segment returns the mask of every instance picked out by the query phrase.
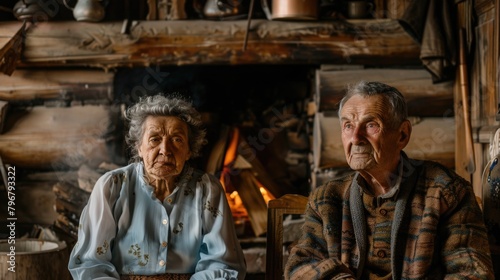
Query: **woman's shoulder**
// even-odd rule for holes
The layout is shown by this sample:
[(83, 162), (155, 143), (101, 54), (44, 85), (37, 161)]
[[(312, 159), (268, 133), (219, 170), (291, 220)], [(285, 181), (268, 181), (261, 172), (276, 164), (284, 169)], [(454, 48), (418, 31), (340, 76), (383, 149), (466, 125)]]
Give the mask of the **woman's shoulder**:
[(139, 168), (138, 163), (131, 163), (131, 164), (111, 170), (104, 173), (97, 181), (94, 188), (99, 188), (105, 190), (110, 188), (114, 188), (116, 186), (121, 186), (123, 181), (133, 177), (137, 173)]
[(213, 193), (211, 194), (219, 193), (223, 193), (224, 189), (219, 179), (215, 174), (208, 173), (199, 169), (193, 168), (191, 179), (191, 185), (195, 185), (195, 187), (200, 189), (204, 194)]

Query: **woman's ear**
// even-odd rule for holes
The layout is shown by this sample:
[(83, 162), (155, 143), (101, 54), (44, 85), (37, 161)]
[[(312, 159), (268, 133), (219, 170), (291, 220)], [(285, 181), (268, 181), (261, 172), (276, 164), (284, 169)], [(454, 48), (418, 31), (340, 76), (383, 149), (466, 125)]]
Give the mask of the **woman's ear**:
[(141, 145), (137, 144), (136, 147), (138, 156), (142, 159), (143, 158), (142, 154)]

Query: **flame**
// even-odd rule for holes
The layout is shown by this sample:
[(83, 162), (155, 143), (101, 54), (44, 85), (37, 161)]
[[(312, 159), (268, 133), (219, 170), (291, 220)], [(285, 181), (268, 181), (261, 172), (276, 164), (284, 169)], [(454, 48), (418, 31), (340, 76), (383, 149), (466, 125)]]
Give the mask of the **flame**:
[[(234, 128), (232, 131), (227, 149), (224, 157), (223, 168), (220, 177), (220, 181), (226, 192), (226, 197), (234, 217), (238, 219), (243, 219), (245, 220), (249, 218), (248, 212), (243, 203), (242, 199), (238, 193), (235, 189), (231, 184), (230, 177), (231, 168), (233, 168), (232, 164), (234, 163), (238, 155), (238, 146), (240, 142), (240, 133), (238, 128)], [(275, 198), (266, 188), (266, 187), (257, 180), (255, 181), (266, 204), (268, 203), (268, 201)]]
[(224, 161), (224, 166), (227, 166), (232, 163), (236, 159), (238, 143), (239, 143), (239, 129), (235, 128), (233, 131), (230, 143), (227, 149)]
[(228, 195), (228, 201), (230, 205), (230, 207), (233, 213), (233, 216), (238, 217), (247, 217), (248, 213), (245, 207), (244, 208), (243, 202), (237, 191), (233, 191), (232, 193)]
[(230, 165), (235, 161), (237, 154), (237, 149), (239, 141), (239, 131), (236, 127), (232, 132), (231, 139), (225, 155), (223, 165), (223, 169), (220, 176), (220, 181), (225, 190), (228, 191), (228, 182), (226, 182), (226, 179), (229, 175), (230, 169)]
[(275, 199), (275, 198), (257, 179), (257, 183), (259, 187), (259, 189), (266, 203), (266, 205), (268, 204), (269, 200)]

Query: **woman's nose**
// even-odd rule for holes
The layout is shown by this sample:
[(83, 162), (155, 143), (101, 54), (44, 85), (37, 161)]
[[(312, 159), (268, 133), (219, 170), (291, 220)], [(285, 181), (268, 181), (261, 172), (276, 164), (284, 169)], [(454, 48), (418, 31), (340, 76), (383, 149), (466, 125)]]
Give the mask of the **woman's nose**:
[(170, 146), (170, 142), (166, 139), (165, 139), (161, 142), (160, 147), (160, 154), (164, 155), (165, 156), (173, 154)]

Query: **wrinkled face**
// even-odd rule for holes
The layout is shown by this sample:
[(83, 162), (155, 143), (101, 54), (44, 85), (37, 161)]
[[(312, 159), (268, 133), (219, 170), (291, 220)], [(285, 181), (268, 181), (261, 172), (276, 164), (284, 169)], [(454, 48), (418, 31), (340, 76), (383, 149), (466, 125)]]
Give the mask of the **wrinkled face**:
[(388, 125), (391, 117), (389, 114), (389, 108), (385, 103), (383, 97), (379, 95), (366, 97), (355, 95), (344, 104), (340, 113), (341, 131), (342, 141), (346, 158), (349, 165), (353, 170), (372, 172), (385, 171), (391, 172), (396, 167), (399, 160), (400, 152), (408, 142), (411, 131), (411, 127), (408, 121), (403, 122), (399, 129), (391, 129)]
[(148, 116), (143, 127), (144, 131), (143, 136), (138, 148), (138, 154), (143, 159), (145, 171), (150, 179), (172, 180), (180, 174), (186, 161), (190, 158), (191, 154), (188, 139), (188, 125), (183, 121), (176, 117), (170, 116)]

